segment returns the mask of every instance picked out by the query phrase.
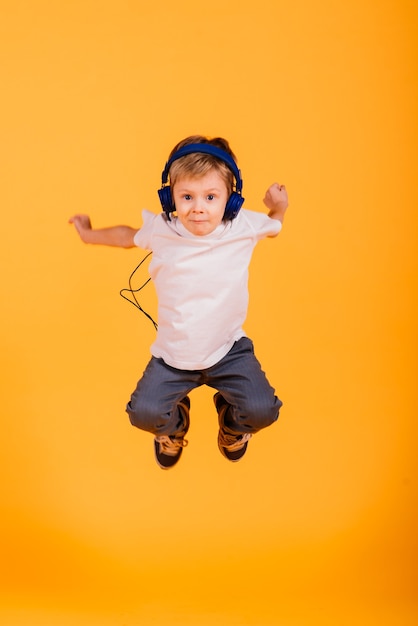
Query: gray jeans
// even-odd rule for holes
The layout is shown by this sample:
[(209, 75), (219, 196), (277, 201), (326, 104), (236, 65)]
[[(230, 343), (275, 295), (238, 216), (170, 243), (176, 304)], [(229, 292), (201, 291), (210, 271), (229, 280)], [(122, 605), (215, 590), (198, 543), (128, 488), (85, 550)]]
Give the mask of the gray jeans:
[(248, 337), (243, 337), (235, 343), (225, 357), (212, 367), (201, 370), (181, 370), (168, 366), (162, 359), (152, 357), (126, 408), (132, 425), (156, 435), (174, 435), (182, 429), (183, 421), (177, 406), (178, 402), (184, 399), (193, 389), (202, 385), (206, 385), (219, 391), (230, 407), (225, 413), (224, 424), (229, 431), (237, 433), (253, 433), (270, 425), (277, 420), (282, 403), (277, 397), (274, 390), (270, 385), (255, 355), (252, 341)]

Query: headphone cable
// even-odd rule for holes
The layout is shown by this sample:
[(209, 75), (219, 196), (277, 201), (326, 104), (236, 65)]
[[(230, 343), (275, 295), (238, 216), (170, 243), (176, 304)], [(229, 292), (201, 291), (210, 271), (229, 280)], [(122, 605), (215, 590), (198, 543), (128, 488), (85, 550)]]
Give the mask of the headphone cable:
[[(129, 302), (137, 308), (151, 321), (157, 331), (158, 325), (154, 320), (151, 315), (146, 312), (141, 306), (138, 301), (136, 297), (136, 293), (140, 292), (151, 280), (149, 277), (139, 288), (135, 289), (132, 288), (132, 281), (133, 277), (137, 271), (145, 261), (153, 252), (149, 252), (140, 262), (133, 271), (130, 276), (128, 281), (129, 287), (121, 289), (119, 293), (120, 293), (121, 297)], [(132, 296), (133, 300), (128, 297), (124, 295), (127, 291)]]

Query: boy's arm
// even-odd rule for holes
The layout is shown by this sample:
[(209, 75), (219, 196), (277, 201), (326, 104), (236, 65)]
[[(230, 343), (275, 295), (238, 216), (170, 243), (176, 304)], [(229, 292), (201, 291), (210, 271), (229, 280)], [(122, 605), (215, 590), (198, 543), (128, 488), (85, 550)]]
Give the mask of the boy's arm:
[(72, 216), (69, 220), (75, 227), (83, 243), (111, 246), (126, 248), (130, 248), (135, 247), (134, 240), (134, 236), (138, 230), (129, 226), (122, 225), (105, 228), (97, 229), (92, 228), (91, 222), (89, 216), (79, 214)]
[(285, 186), (274, 182), (268, 189), (263, 200), (264, 203), (269, 210), (268, 214), (270, 218), (279, 220), (282, 224), (283, 223), (286, 210), (288, 206), (288, 195)]

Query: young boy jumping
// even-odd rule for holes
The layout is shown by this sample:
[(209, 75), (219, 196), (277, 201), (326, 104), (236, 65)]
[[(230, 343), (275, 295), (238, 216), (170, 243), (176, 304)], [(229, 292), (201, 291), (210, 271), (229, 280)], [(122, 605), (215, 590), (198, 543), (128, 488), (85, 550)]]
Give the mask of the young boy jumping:
[(155, 284), (158, 300), (158, 327), (156, 339), (151, 347), (151, 358), (126, 407), (131, 424), (153, 434), (156, 460), (161, 469), (171, 468), (177, 463), (187, 442), (185, 438), (189, 427), (190, 391), (204, 384), (216, 390), (214, 398), (219, 424), (218, 444), (221, 454), (234, 463), (242, 458), (252, 435), (276, 421), (282, 404), (269, 383), (254, 353), (253, 344), (242, 328), (248, 309), (248, 269), (253, 250), (258, 241), (266, 237), (275, 237), (281, 229), (288, 203), (285, 186), (275, 183), (268, 188), (263, 201), (269, 211), (268, 215), (243, 209), (242, 181), (235, 157), (227, 141), (221, 138), (210, 139), (199, 135), (186, 138), (175, 146), (162, 173), (162, 187), (158, 192), (163, 212), (158, 214), (143, 210), (143, 226), (139, 229), (128, 226), (116, 226), (100, 229), (93, 229), (88, 215), (75, 215), (70, 219), (84, 243), (130, 248), (136, 246), (153, 252), (149, 273)]

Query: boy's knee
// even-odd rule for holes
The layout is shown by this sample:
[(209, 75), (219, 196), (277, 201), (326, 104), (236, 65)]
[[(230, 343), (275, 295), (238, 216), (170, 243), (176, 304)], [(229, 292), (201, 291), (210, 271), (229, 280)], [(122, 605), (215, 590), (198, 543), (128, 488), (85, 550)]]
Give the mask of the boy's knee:
[(145, 404), (144, 402), (139, 403), (135, 403), (131, 400), (126, 407), (126, 411), (129, 417), (130, 422), (134, 427), (157, 434), (163, 430), (169, 419), (168, 414), (165, 419), (158, 411), (155, 406)]
[(242, 423), (251, 431), (254, 432), (272, 425), (278, 418), (281, 405), (282, 407), (282, 402), (276, 397), (273, 402), (257, 401), (251, 402), (246, 409), (245, 415), (241, 419)]

